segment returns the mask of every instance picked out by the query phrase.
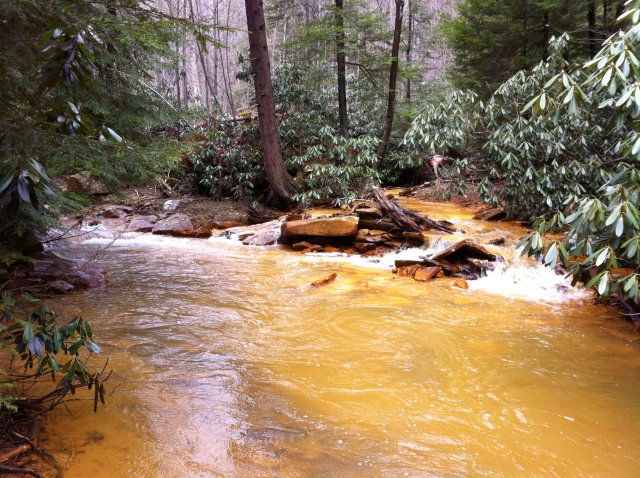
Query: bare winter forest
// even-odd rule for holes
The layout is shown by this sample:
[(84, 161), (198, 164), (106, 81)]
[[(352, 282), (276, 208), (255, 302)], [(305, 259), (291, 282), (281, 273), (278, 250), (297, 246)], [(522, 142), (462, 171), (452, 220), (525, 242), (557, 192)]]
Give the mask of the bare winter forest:
[[(211, 33), (221, 48), (203, 48), (193, 36), (181, 37), (174, 46), (179, 58), (174, 65), (158, 72), (165, 95), (173, 98), (185, 109), (200, 105), (208, 110), (232, 114), (250, 106), (252, 86), (235, 78), (244, 65), (238, 60), (247, 59), (248, 53), (245, 7), (243, 0), (157, 0), (155, 6), (175, 16), (217, 26)], [(455, 16), (457, 0), (409, 0), (406, 7), (403, 46), (404, 56), (418, 66), (413, 81), (444, 78), (446, 69), (452, 59), (437, 28), (442, 15)], [(327, 2), (319, 0), (290, 1), (275, 0), (265, 4), (267, 15), (267, 31), (274, 68), (287, 60), (300, 59), (300, 42), (295, 40), (296, 34), (308, 26), (331, 14), (333, 7)], [(358, 7), (362, 13), (375, 14), (392, 31), (394, 0), (364, 0)], [(354, 24), (355, 42), (364, 43), (366, 48), (384, 55), (389, 46), (375, 38), (369, 38), (366, 30), (355, 31), (359, 25)], [(354, 58), (347, 62), (348, 73), (357, 74), (362, 73), (362, 68)], [(327, 47), (318, 39), (315, 44), (319, 48)], [(317, 67), (320, 60), (314, 59)], [(326, 68), (336, 67), (329, 64)]]

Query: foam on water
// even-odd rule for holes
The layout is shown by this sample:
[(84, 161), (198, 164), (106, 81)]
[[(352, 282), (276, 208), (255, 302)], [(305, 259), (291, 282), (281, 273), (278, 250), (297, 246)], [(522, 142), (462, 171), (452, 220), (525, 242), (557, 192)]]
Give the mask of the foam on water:
[(582, 299), (590, 297), (591, 293), (587, 289), (572, 287), (570, 279), (539, 263), (520, 256), (517, 251), (511, 264), (506, 262), (496, 264), (495, 268), (488, 271), (486, 276), (469, 282), (469, 290), (478, 291), (504, 296), (508, 298), (516, 298), (534, 301), (559, 302), (571, 299)]
[[(572, 287), (569, 279), (530, 259), (521, 257), (518, 251), (512, 252), (510, 261), (498, 263), (482, 278), (469, 281), (469, 292), (480, 291), (509, 298), (549, 302), (561, 302), (567, 300), (588, 298), (591, 292), (581, 288)], [(91, 237), (83, 241), (85, 244), (101, 246), (181, 249), (193, 252), (210, 253), (221, 247), (240, 247), (254, 249), (265, 249), (257, 246), (244, 246), (237, 238), (213, 237), (208, 240), (179, 238), (141, 233), (125, 232), (116, 237), (112, 234), (107, 237)], [(390, 271), (395, 265), (395, 260), (419, 260), (425, 256), (430, 257), (449, 245), (449, 241), (435, 241), (431, 247), (414, 247), (393, 252), (380, 257), (366, 257), (341, 253), (309, 253), (302, 255), (288, 255), (283, 260), (291, 262), (307, 261), (333, 263), (345, 263), (359, 267)], [(272, 249), (281, 246), (267, 246)]]

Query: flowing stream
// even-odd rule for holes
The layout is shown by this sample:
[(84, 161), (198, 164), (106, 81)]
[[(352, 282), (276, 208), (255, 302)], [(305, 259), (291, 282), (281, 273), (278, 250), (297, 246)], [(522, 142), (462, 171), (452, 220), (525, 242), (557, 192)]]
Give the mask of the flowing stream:
[[(107, 356), (114, 373), (108, 384), (118, 389), (95, 415), (90, 402), (75, 402), (48, 417), (48, 448), (69, 468), (66, 477), (357, 477), (568, 476), (640, 477), (640, 342), (630, 326), (612, 309), (594, 304), (589, 292), (568, 287), (566, 280), (547, 269), (517, 257), (513, 246), (525, 230), (507, 223), (483, 223), (471, 220), (471, 211), (450, 205), (408, 201), (404, 203), (437, 219), (448, 218), (480, 243), (506, 236), (507, 244), (492, 248), (508, 261), (464, 290), (453, 288), (450, 278), (423, 284), (389, 272), (394, 256), (376, 261), (330, 254), (298, 254), (279, 247), (256, 248), (225, 239), (195, 240), (142, 235), (123, 236), (99, 256), (99, 263), (108, 269), (113, 283), (107, 287), (55, 299), (53, 305), (65, 314), (78, 314), (90, 320), (103, 351), (93, 364), (98, 367)], [(71, 246), (69, 254), (89, 258), (109, 240), (93, 239)], [(333, 272), (338, 274), (336, 281), (319, 289), (308, 284)], [(407, 250), (395, 256), (407, 257), (425, 254), (425, 250)], [(450, 238), (445, 237), (430, 246), (435, 249)]]

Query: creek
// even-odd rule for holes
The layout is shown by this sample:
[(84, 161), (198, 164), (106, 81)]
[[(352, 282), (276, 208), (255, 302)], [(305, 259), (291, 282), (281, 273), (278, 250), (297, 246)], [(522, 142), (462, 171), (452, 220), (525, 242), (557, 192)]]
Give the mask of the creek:
[[(107, 356), (114, 374), (107, 385), (118, 388), (96, 415), (89, 402), (73, 402), (47, 416), (48, 450), (69, 466), (66, 477), (320, 477), (595, 476), (640, 477), (640, 343), (637, 335), (615, 310), (594, 303), (590, 292), (571, 288), (563, 277), (516, 254), (514, 245), (525, 229), (513, 224), (472, 221), (472, 211), (457, 206), (405, 200), (405, 205), (439, 219), (448, 219), (468, 232), (465, 236), (482, 243), (504, 236), (506, 244), (491, 248), (508, 260), (485, 277), (471, 282), (469, 290), (453, 288), (451, 278), (422, 283), (390, 273), (394, 258), (416, 256), (427, 251), (412, 249), (381, 259), (350, 258), (337, 254), (299, 254), (278, 246), (258, 248), (227, 239), (180, 239), (139, 234), (124, 235), (100, 254), (97, 263), (108, 270), (113, 283), (107, 287), (55, 298), (52, 302), (61, 315), (80, 315), (90, 320), (103, 353), (92, 362), (98, 367)], [(67, 255), (89, 259), (111, 239), (95, 238), (70, 245)], [(335, 271), (337, 280), (317, 289), (308, 284)], [(445, 236), (431, 244), (434, 249), (452, 239)]]

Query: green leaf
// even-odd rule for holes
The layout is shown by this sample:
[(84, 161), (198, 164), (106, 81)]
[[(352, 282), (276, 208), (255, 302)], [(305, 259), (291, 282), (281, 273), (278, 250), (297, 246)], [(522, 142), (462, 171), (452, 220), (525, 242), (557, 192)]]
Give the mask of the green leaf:
[(595, 265), (598, 267), (604, 263), (609, 255), (609, 249), (605, 247), (599, 254), (596, 260)]
[(621, 217), (620, 217), (617, 222), (615, 230), (615, 233), (617, 237), (621, 237), (623, 233), (624, 229), (624, 219)]
[(604, 295), (607, 289), (608, 284), (609, 280), (609, 276), (608, 273), (605, 273), (600, 280), (597, 291), (600, 295)]

